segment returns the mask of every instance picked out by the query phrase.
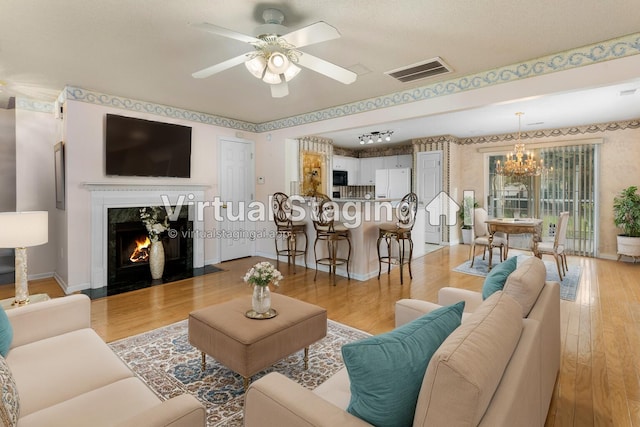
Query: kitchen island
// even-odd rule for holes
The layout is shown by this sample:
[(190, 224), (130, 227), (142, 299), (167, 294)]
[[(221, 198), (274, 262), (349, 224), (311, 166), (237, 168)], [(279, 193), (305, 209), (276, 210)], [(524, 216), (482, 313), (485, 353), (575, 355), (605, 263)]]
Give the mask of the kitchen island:
[[(336, 206), (337, 217), (336, 221), (340, 222), (350, 229), (351, 235), (351, 256), (349, 272), (352, 279), (363, 281), (377, 276), (379, 271), (378, 254), (376, 245), (379, 234), (379, 226), (384, 223), (397, 223), (395, 207), (400, 200), (382, 199), (373, 200), (357, 199), (334, 199)], [(309, 240), (307, 259), (310, 268), (315, 268), (314, 245), (316, 237), (312, 214), (312, 202), (310, 198), (294, 197), (294, 221), (303, 221), (307, 223), (307, 233)], [(418, 209), (416, 223), (412, 232), (412, 237), (414, 244), (413, 258), (424, 255), (424, 246), (423, 242), (425, 210)], [(326, 245), (319, 241), (316, 249), (318, 258), (327, 257)], [(339, 242), (339, 257), (346, 257), (348, 246), (346, 242)], [(348, 272), (345, 265), (339, 265), (336, 271), (338, 275), (346, 277)], [(328, 272), (328, 266), (319, 265), (318, 270)], [(386, 246), (381, 244), (382, 254), (386, 254)], [(387, 266), (383, 265), (383, 278), (386, 273)]]

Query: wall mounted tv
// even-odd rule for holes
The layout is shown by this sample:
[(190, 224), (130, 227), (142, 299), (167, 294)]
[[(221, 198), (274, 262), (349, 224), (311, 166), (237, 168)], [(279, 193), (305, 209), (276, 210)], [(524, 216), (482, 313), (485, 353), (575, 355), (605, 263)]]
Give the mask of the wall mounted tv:
[(191, 152), (191, 127), (116, 115), (106, 114), (105, 151), (106, 174), (118, 176), (180, 177), (185, 178), (190, 178)]

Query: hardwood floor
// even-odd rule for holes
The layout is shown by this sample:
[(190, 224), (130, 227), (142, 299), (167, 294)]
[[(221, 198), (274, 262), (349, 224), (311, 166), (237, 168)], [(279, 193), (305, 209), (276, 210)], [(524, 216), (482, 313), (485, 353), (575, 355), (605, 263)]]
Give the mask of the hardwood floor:
[[(561, 367), (546, 426), (640, 426), (640, 263), (636, 264), (569, 256), (569, 264), (581, 264), (582, 273), (576, 302), (561, 301), (562, 355)], [(483, 278), (452, 272), (468, 256), (468, 246), (455, 246), (430, 253), (412, 263), (414, 279), (400, 286), (397, 268), (388, 276), (361, 282), (338, 277), (337, 287), (329, 284), (327, 273), (319, 273), (317, 282), (313, 281), (314, 271), (298, 267), (297, 274), (291, 274), (285, 263), (279, 263), (285, 278), (275, 291), (325, 307), (331, 319), (374, 334), (391, 330), (394, 326), (394, 303), (400, 298), (414, 298), (437, 301), (437, 290), (446, 285), (476, 290), (482, 287)], [(262, 259), (254, 257), (219, 264), (225, 271), (92, 301), (92, 326), (107, 342), (143, 332), (184, 319), (192, 310), (251, 293), (242, 278), (246, 270)], [(64, 295), (53, 279), (30, 281), (30, 293), (47, 293), (52, 297)], [(0, 298), (8, 298), (14, 294), (13, 285), (1, 285)]]

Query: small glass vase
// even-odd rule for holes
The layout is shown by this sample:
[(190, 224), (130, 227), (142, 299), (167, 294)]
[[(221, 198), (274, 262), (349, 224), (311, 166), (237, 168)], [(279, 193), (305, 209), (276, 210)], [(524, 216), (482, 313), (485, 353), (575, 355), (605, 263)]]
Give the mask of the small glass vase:
[(271, 307), (271, 295), (269, 286), (267, 284), (266, 286), (254, 285), (253, 293), (252, 298), (252, 308), (256, 313), (261, 314), (267, 313)]
[(165, 256), (163, 244), (161, 240), (156, 240), (151, 242), (151, 245), (149, 249), (149, 263), (151, 274), (153, 280), (157, 280), (162, 278), (165, 264)]

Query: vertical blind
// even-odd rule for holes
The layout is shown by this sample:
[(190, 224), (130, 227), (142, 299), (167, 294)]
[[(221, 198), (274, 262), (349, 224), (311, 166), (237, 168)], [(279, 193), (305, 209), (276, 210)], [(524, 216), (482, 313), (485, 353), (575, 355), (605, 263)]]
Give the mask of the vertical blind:
[(557, 218), (562, 211), (569, 211), (569, 222), (567, 232), (566, 250), (571, 254), (586, 256), (596, 256), (595, 216), (596, 178), (595, 179), (597, 146), (589, 144), (571, 146), (544, 148), (540, 150), (540, 156), (544, 161), (546, 169), (540, 180), (541, 186), (539, 206), (539, 212), (542, 218)]

